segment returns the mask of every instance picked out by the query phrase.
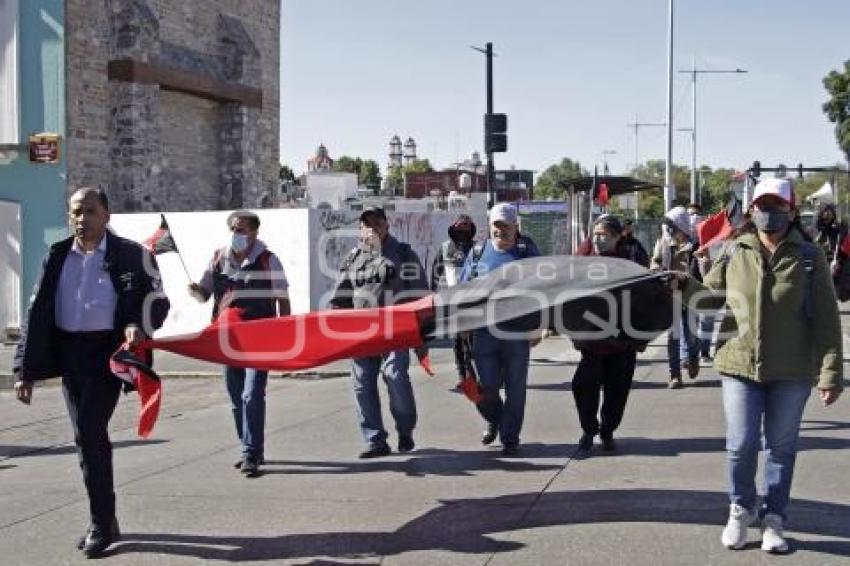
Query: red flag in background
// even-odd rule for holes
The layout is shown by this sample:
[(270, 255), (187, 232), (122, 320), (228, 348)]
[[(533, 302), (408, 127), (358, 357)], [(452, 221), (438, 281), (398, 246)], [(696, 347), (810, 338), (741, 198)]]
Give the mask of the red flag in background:
[(174, 251), (177, 252), (177, 246), (172, 236), (167, 222), (163, 213), (161, 216), (161, 224), (154, 234), (142, 242), (142, 245), (152, 253), (156, 255)]
[(608, 187), (606, 183), (600, 183), (597, 190), (596, 199), (595, 199), (600, 206), (607, 206), (610, 200), (609, 191)]
[(726, 239), (733, 232), (733, 227), (727, 215), (726, 209), (721, 211), (711, 216), (699, 223), (696, 227), (699, 243), (699, 250), (704, 250), (715, 243)]

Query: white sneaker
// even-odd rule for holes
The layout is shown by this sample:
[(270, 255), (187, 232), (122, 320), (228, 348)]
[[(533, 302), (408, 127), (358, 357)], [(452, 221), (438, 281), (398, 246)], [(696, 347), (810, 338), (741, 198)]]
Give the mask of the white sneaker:
[(764, 516), (762, 529), (763, 535), (761, 549), (769, 553), (775, 553), (779, 554), (788, 552), (788, 544), (783, 535), (783, 520), (780, 515), (769, 513)]
[(743, 548), (747, 541), (747, 528), (755, 521), (755, 515), (743, 507), (737, 504), (731, 504), (730, 509), (728, 522), (722, 533), (721, 541), (724, 546), (730, 549), (739, 549)]

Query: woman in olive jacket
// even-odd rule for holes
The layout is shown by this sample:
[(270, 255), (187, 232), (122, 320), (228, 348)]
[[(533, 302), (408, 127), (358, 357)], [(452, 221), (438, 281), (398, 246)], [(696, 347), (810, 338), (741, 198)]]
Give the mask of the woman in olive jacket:
[[(729, 519), (720, 539), (731, 550), (745, 547), (748, 527), (759, 518), (762, 524), (762, 550), (774, 553), (788, 552), (782, 530), (789, 499), (803, 409), (814, 385), (824, 405), (832, 405), (842, 392), (842, 341), (839, 314), (828, 265), (823, 252), (805, 236), (800, 225), (790, 180), (766, 178), (755, 187), (748, 223), (734, 235), (701, 284), (684, 274), (677, 274), (674, 285), (682, 288), (684, 301), (698, 309), (717, 308), (725, 304), (732, 314), (728, 320), (734, 328), (721, 328), (728, 339), (716, 355), (714, 367), (721, 373), (725, 417), (730, 509)], [(764, 474), (765, 498), (757, 508), (755, 476), (763, 436), (766, 455)]]

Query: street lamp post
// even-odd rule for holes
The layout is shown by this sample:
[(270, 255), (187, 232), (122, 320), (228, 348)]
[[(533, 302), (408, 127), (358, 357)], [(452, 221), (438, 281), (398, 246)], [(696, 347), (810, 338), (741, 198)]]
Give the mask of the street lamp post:
[(692, 91), (692, 124), (690, 129), (692, 141), (691, 172), (691, 187), (690, 196), (691, 202), (697, 202), (697, 174), (696, 169), (697, 157), (697, 145), (696, 141), (697, 137), (697, 95), (697, 74), (740, 74), (747, 73), (747, 71), (739, 68), (733, 69), (697, 69), (694, 57), (692, 58), (692, 69), (679, 70), (679, 73), (686, 73), (691, 75)]
[(608, 166), (607, 159), (608, 156), (617, 154), (617, 151), (612, 149), (602, 149), (603, 161), (603, 175), (610, 175), (610, 171)]

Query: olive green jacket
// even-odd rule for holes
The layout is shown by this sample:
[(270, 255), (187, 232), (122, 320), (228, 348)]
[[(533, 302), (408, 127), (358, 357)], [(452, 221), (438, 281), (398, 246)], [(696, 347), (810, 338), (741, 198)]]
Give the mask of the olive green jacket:
[[(807, 274), (802, 257), (803, 236), (793, 228), (777, 248), (772, 258), (767, 259), (756, 234), (745, 234), (737, 238), (732, 246), (728, 246), (701, 283), (690, 278), (682, 292), (685, 305), (702, 309), (726, 306), (731, 312), (730, 323), (720, 329), (733, 332), (716, 354), (714, 366), (720, 373), (748, 378), (760, 382), (788, 380), (809, 380), (820, 388), (843, 387), (842, 336), (837, 303), (829, 268), (822, 250), (816, 249), (812, 274)], [(806, 316), (804, 306), (809, 280), (811, 285), (810, 299), (813, 316)]]

